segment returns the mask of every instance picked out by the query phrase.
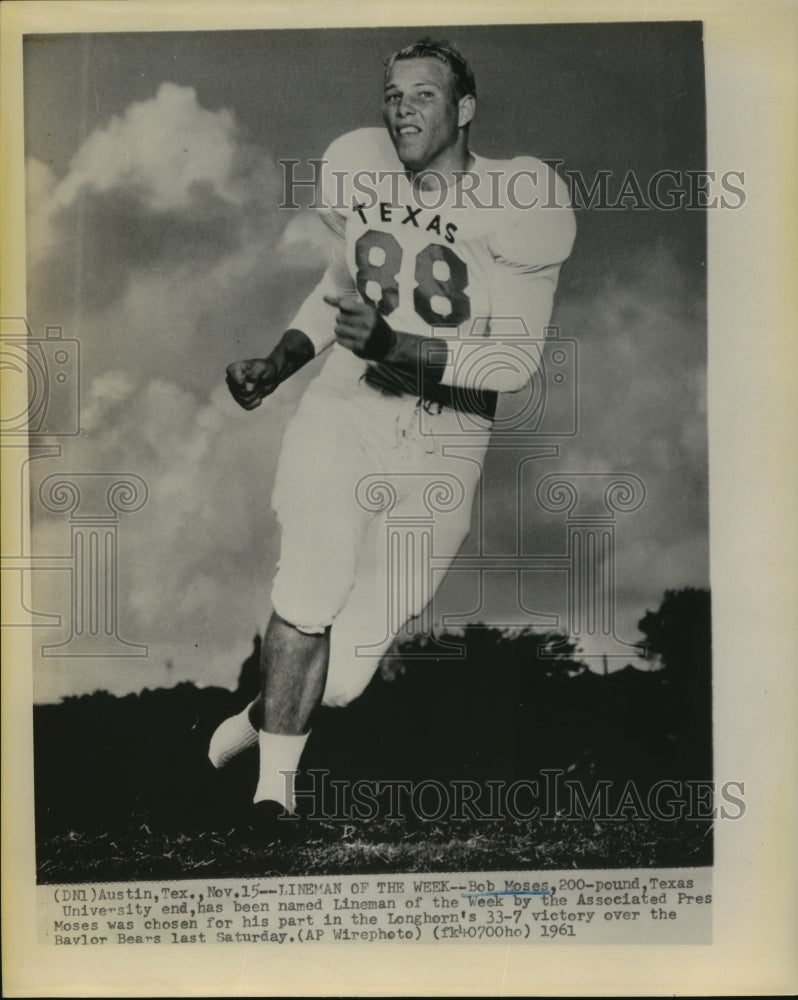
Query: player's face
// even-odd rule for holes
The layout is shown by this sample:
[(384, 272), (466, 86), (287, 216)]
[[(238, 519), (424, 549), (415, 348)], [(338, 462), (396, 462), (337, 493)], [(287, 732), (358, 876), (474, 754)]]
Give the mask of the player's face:
[(449, 67), (438, 59), (428, 58), (398, 60), (390, 69), (385, 81), (383, 104), (383, 117), (400, 160), (408, 168), (415, 171), (433, 168), (441, 157), (458, 142), (461, 120), (460, 106), (454, 94), (453, 75)]

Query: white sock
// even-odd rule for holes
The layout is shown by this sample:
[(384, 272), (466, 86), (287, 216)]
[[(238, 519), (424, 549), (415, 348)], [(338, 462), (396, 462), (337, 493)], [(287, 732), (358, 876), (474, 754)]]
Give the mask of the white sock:
[(253, 727), (249, 719), (249, 711), (252, 703), (241, 712), (227, 719), (219, 725), (213, 734), (210, 742), (208, 756), (214, 767), (222, 768), (241, 752), (257, 744), (258, 740), (257, 730)]
[[(254, 802), (269, 800), (277, 802), (290, 812), (294, 812), (296, 807), (294, 795), (294, 780), (309, 733), (298, 735), (272, 734), (261, 730), (258, 734), (260, 753), (259, 781), (254, 796)], [(288, 775), (281, 772), (291, 772)]]

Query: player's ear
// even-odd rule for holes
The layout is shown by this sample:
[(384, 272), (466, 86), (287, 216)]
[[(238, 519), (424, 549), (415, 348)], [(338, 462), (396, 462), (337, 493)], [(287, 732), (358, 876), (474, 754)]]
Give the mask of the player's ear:
[(466, 95), (459, 100), (458, 105), (458, 127), (465, 127), (471, 122), (475, 114), (475, 99), (474, 95)]

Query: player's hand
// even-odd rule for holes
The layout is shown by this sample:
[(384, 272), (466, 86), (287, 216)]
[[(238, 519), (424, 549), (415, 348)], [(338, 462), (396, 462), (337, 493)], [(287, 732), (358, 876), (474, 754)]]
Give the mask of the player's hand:
[(279, 383), (278, 369), (275, 363), (268, 359), (251, 359), (232, 363), (226, 369), (226, 381), (231, 394), (238, 404), (248, 411), (259, 406), (263, 398), (271, 394)]
[(356, 356), (372, 360), (382, 360), (394, 344), (395, 340), (394, 332), (378, 312), (375, 307), (356, 296), (348, 295), (334, 297), (325, 295), (324, 301), (338, 310), (334, 328), (337, 340), (340, 344), (353, 352)]

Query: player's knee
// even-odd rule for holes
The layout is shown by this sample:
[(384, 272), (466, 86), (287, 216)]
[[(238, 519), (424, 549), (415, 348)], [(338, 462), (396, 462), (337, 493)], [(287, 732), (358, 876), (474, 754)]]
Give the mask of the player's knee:
[(287, 618), (275, 607), (275, 613), (280, 620), (288, 627), (296, 632), (306, 636), (312, 636), (323, 635), (329, 626), (322, 623), (314, 623), (304, 624), (299, 621), (292, 621)]
[(326, 687), (322, 697), (322, 705), (326, 707), (339, 708), (346, 707), (353, 699), (346, 691), (336, 688), (331, 689)]
[(342, 608), (346, 598), (346, 591), (342, 584), (338, 589), (327, 586), (297, 587), (294, 580), (286, 581), (279, 571), (272, 588), (272, 604), (279, 617), (298, 631), (308, 635), (321, 634), (331, 625)]
[(327, 707), (345, 707), (361, 695), (368, 685), (376, 670), (374, 666), (366, 676), (361, 675), (344, 677), (329, 674), (322, 698), (322, 704)]
[(343, 607), (354, 582), (355, 561), (340, 560), (336, 566), (325, 567), (319, 566), (298, 568), (281, 560), (272, 588), (272, 605), (280, 617), (300, 631), (309, 634), (319, 634), (331, 625)]

